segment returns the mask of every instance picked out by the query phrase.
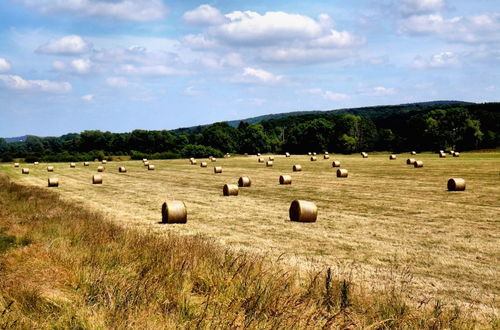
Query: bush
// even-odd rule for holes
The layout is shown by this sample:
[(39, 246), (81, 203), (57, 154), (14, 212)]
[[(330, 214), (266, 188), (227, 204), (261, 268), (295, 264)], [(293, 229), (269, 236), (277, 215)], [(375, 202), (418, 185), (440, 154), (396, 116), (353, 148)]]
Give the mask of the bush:
[(219, 150), (215, 148), (208, 146), (199, 145), (193, 144), (189, 144), (185, 146), (184, 146), (180, 152), (182, 156), (186, 158), (189, 157), (202, 158), (211, 156), (218, 157), (223, 157), (223, 153)]

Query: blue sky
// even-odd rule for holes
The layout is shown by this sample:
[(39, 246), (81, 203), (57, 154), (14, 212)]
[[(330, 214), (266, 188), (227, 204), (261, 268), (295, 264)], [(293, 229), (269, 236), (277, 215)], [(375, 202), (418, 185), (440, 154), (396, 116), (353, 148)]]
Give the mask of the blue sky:
[(317, 110), (446, 99), (480, 102), (499, 101), (500, 87), (500, 0), (443, 0), (257, 1), (99, 0), (3, 0), (0, 4), (0, 137), (32, 134), (44, 136), (94, 129), (122, 132), (137, 129), (170, 129), (225, 120), (240, 119), (264, 114), (302, 110)]

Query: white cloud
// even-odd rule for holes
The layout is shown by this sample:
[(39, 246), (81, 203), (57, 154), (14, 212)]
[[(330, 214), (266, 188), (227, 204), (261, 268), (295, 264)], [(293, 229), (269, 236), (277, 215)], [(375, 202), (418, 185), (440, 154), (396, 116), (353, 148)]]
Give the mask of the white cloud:
[(45, 80), (26, 80), (19, 76), (15, 75), (0, 75), (0, 82), (5, 88), (14, 90), (32, 92), (62, 93), (67, 93), (71, 92), (72, 88), (71, 84), (67, 82), (56, 82)]
[(435, 35), (442, 39), (449, 41), (472, 43), (489, 42), (499, 42), (500, 40), (500, 13), (487, 14), (468, 16), (460, 16), (447, 19), (438, 14), (422, 15), (415, 15), (399, 21), (399, 32), (404, 34), (415, 35)]
[(420, 69), (433, 68), (438, 68), (456, 66), (460, 65), (460, 61), (457, 55), (452, 52), (448, 51), (433, 55), (427, 59), (420, 57), (416, 57), (413, 62), (413, 67)]
[(218, 9), (213, 7), (209, 5), (204, 4), (191, 11), (186, 12), (183, 16), (183, 20), (190, 24), (199, 25), (215, 25), (220, 24), (226, 21), (226, 19)]
[(110, 77), (106, 79), (106, 83), (111, 87), (120, 88), (126, 88), (132, 85), (128, 80), (122, 77)]
[(221, 45), (214, 39), (212, 39), (205, 35), (201, 34), (193, 35), (195, 34), (191, 34), (184, 36), (180, 41), (186, 46), (194, 50), (214, 49), (215, 48), (219, 47)]
[(95, 99), (95, 95), (91, 94), (86, 94), (88, 95), (84, 95), (80, 98), (83, 100), (87, 102), (93, 102)]
[(244, 78), (249, 78), (249, 81), (255, 81), (267, 83), (276, 83), (278, 82), (283, 81), (283, 76), (279, 75), (275, 75), (267, 71), (260, 69), (248, 67), (245, 67), (242, 76)]
[(188, 86), (184, 91), (184, 93), (185, 95), (194, 96), (202, 94), (202, 91), (197, 89), (196, 88), (192, 86)]
[(307, 90), (308, 93), (321, 96), (325, 99), (333, 101), (342, 101), (347, 99), (350, 97), (346, 94), (340, 93), (338, 93), (331, 91), (324, 90), (320, 88), (313, 88), (315, 89), (311, 89)]
[(403, 14), (408, 15), (426, 13), (439, 11), (445, 7), (445, 0), (401, 0), (399, 8)]
[(274, 62), (281, 63), (285, 62), (292, 63), (313, 63), (335, 61), (350, 57), (354, 54), (354, 51), (350, 49), (335, 49), (313, 48), (303, 46), (301, 47), (298, 46), (294, 47), (268, 47), (261, 50), (257, 56), (260, 59), (267, 62)]
[(10, 71), (11, 69), (11, 64), (4, 58), (0, 58), (0, 73), (4, 73)]
[(52, 13), (73, 14), (78, 16), (101, 17), (107, 17), (120, 20), (135, 21), (149, 21), (162, 19), (167, 16), (168, 10), (161, 0), (17, 0), (25, 5), (36, 9), (43, 13)]
[(378, 86), (373, 88), (367, 93), (367, 95), (378, 96), (394, 95), (396, 91), (395, 90), (394, 88), (387, 88), (382, 86)]
[(80, 55), (86, 53), (90, 51), (92, 46), (81, 37), (77, 35), (71, 35), (60, 38), (52, 40), (38, 48), (37, 52), (46, 54), (63, 55)]
[(130, 75), (161, 76), (175, 75), (186, 74), (190, 73), (187, 71), (175, 69), (171, 67), (163, 65), (155, 65), (137, 66), (129, 64), (125, 64), (115, 71), (117, 74)]
[(79, 74), (86, 74), (90, 73), (94, 65), (89, 59), (76, 59), (67, 63), (58, 60), (53, 62), (52, 66), (55, 70), (68, 73)]

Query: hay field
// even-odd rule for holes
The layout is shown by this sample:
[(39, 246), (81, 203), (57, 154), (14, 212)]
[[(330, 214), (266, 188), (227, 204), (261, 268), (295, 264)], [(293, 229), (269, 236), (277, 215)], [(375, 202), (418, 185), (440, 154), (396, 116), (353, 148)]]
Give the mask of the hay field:
[[(370, 289), (388, 285), (404, 285), (409, 298), (416, 302), (438, 297), (448, 304), (467, 304), (489, 313), (499, 308), (500, 276), (500, 152), (483, 153), (461, 153), (461, 157), (440, 159), (437, 154), (421, 154), (411, 157), (424, 161), (424, 169), (406, 165), (407, 154), (398, 154), (397, 160), (390, 160), (387, 153), (371, 154), (365, 160), (359, 155), (331, 155), (328, 161), (318, 155), (318, 162), (310, 162), (308, 156), (294, 154), (290, 159), (276, 154), (273, 168), (257, 162), (256, 156), (219, 159), (205, 168), (190, 164), (188, 160), (151, 161), (157, 168), (149, 172), (140, 161), (107, 162), (103, 185), (91, 185), (91, 178), (100, 163), (91, 163), (88, 168), (79, 163), (72, 169), (68, 163), (53, 164), (56, 172), (47, 173), (47, 164), (31, 165), (21, 164), (20, 168), (14, 168), (12, 164), (1, 164), (0, 170), (8, 174), (15, 182), (46, 187), (48, 177), (55, 176), (60, 180), (59, 188), (45, 188), (59, 191), (63, 197), (104, 213), (110, 219), (126, 226), (135, 227), (157, 234), (200, 234), (236, 248), (259, 252), (271, 258), (279, 258), (304, 267), (332, 267), (334, 271), (350, 277), (353, 281)], [(320, 209), (316, 223), (295, 223), (288, 220), (288, 209), (293, 199), (312, 200)], [(188, 208), (188, 224), (161, 225), (161, 205), (164, 200), (184, 200)], [(242, 174), (252, 178), (252, 187), (240, 189), (239, 197), (222, 197), (224, 183), (235, 183)], [(447, 192), (446, 184), (449, 177), (462, 177), (468, 186), (464, 192)], [(341, 160), (341, 167), (349, 170), (349, 178), (336, 178), (332, 160)], [(280, 186), (278, 181), (280, 174), (292, 174), (292, 185)], [(223, 166), (223, 174), (213, 174), (213, 165)], [(291, 172), (294, 164), (302, 164), (303, 172)], [(30, 167), (30, 175), (21, 175), (21, 167)], [(118, 173), (118, 166), (126, 166), (128, 173)]]

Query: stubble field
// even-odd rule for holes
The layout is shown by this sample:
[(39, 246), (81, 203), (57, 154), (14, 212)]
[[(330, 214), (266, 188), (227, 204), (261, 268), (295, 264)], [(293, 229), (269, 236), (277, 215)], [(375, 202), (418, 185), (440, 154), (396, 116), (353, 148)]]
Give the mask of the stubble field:
[[(112, 221), (158, 235), (172, 233), (207, 236), (231, 247), (257, 252), (273, 260), (279, 259), (302, 268), (331, 267), (333, 271), (371, 289), (394, 283), (402, 286), (409, 299), (417, 302), (439, 297), (446, 304), (468, 305), (487, 314), (499, 308), (500, 275), (500, 152), (461, 153), (461, 158), (439, 158), (437, 154), (423, 153), (413, 157), (424, 162), (423, 169), (406, 165), (407, 154), (399, 154), (396, 160), (389, 160), (388, 153), (372, 154), (366, 160), (357, 155), (332, 155), (328, 161), (318, 154), (318, 161), (312, 163), (306, 155), (292, 155), (291, 159), (276, 154), (273, 167), (268, 168), (254, 156), (233, 157), (210, 162), (206, 168), (190, 164), (188, 160), (154, 160), (155, 170), (150, 172), (138, 161), (113, 161), (106, 164), (102, 185), (91, 185), (91, 178), (100, 163), (91, 162), (89, 168), (78, 162), (76, 168), (70, 168), (69, 163), (54, 163), (55, 173), (47, 173), (47, 164), (21, 164), (19, 169), (10, 164), (0, 165), (0, 169), (18, 183), (46, 187), (48, 177), (59, 177), (60, 187), (45, 189), (57, 190), (63, 198), (101, 212)], [(183, 200), (188, 208), (188, 224), (161, 225), (161, 204), (167, 200)], [(314, 223), (289, 222), (288, 209), (293, 199), (310, 200), (318, 206), (318, 220)], [(242, 174), (251, 177), (252, 187), (240, 189), (239, 196), (223, 197), (222, 188), (225, 183), (235, 183)], [(462, 192), (449, 192), (446, 188), (447, 180), (452, 177), (464, 178), (468, 187)], [(349, 178), (337, 178), (331, 160), (340, 160), (341, 167), (349, 170)], [(279, 185), (280, 174), (291, 174), (292, 185)], [(303, 172), (291, 172), (294, 164), (302, 164)], [(223, 167), (223, 174), (213, 174), (214, 165)], [(30, 175), (21, 175), (21, 167), (30, 167)], [(118, 166), (125, 166), (128, 173), (118, 173)]]

